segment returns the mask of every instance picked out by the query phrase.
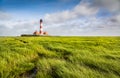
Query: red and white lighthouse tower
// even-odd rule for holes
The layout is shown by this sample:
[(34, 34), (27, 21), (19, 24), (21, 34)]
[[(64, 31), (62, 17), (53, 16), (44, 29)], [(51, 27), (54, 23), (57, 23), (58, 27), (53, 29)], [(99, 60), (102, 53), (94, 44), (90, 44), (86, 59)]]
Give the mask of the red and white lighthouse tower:
[(41, 19), (40, 19), (40, 35), (43, 35), (43, 26), (42, 28), (43, 24), (43, 20)]

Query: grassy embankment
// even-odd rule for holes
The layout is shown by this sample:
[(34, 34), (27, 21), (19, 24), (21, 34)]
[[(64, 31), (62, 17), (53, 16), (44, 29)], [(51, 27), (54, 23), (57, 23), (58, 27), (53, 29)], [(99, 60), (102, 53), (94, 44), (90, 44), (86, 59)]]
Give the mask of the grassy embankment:
[(0, 40), (0, 78), (25, 78), (29, 77), (34, 78), (34, 77), (39, 78), (120, 78), (120, 37), (1, 37)]

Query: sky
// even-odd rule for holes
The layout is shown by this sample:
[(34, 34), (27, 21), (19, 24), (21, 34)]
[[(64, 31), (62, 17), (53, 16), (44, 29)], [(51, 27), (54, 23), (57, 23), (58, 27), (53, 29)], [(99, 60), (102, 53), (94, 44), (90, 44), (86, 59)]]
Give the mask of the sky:
[(66, 36), (120, 36), (120, 0), (0, 0), (0, 36), (19, 36), (22, 34), (33, 34), (34, 31), (39, 31), (39, 20), (42, 19), (43, 19), (43, 31), (45, 31), (49, 33), (49, 35)]

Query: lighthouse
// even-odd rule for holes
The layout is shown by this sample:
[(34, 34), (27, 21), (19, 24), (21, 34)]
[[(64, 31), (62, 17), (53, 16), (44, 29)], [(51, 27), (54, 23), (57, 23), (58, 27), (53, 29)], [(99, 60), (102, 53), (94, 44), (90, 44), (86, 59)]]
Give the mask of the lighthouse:
[(41, 18), (39, 22), (40, 22), (40, 30), (38, 32), (36, 29), (35, 33), (34, 31), (32, 35), (30, 34), (22, 34), (21, 36), (48, 36), (49, 35), (48, 32), (44, 31), (43, 30), (43, 20)]
[(39, 31), (40, 35), (43, 35), (43, 21), (44, 20), (40, 19), (40, 33)]
[(48, 32), (44, 31), (43, 30), (43, 20), (41, 18), (39, 22), (40, 22), (40, 29), (38, 33), (37, 29), (33, 34), (33, 35), (37, 35), (38, 37), (38, 35), (43, 36), (48, 36)]

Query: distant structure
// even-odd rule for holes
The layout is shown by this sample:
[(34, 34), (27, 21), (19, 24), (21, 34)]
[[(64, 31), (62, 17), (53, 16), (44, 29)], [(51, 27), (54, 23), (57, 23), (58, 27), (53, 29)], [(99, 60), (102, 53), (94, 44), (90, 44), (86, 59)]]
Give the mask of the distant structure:
[(44, 20), (40, 19), (40, 29), (38, 33), (37, 29), (34, 33), (33, 31), (33, 34), (23, 34), (20, 36), (29, 36), (27, 37), (32, 36), (49, 36), (48, 33), (49, 32), (43, 31), (43, 21)]
[(32, 34), (36, 35), (39, 35), (39, 32), (37, 30)]
[(43, 35), (48, 35), (48, 32), (43, 32)]
[(40, 19), (40, 31), (38, 33), (37, 29), (33, 34), (34, 35), (48, 35), (48, 32), (43, 32), (43, 21), (44, 20)]

